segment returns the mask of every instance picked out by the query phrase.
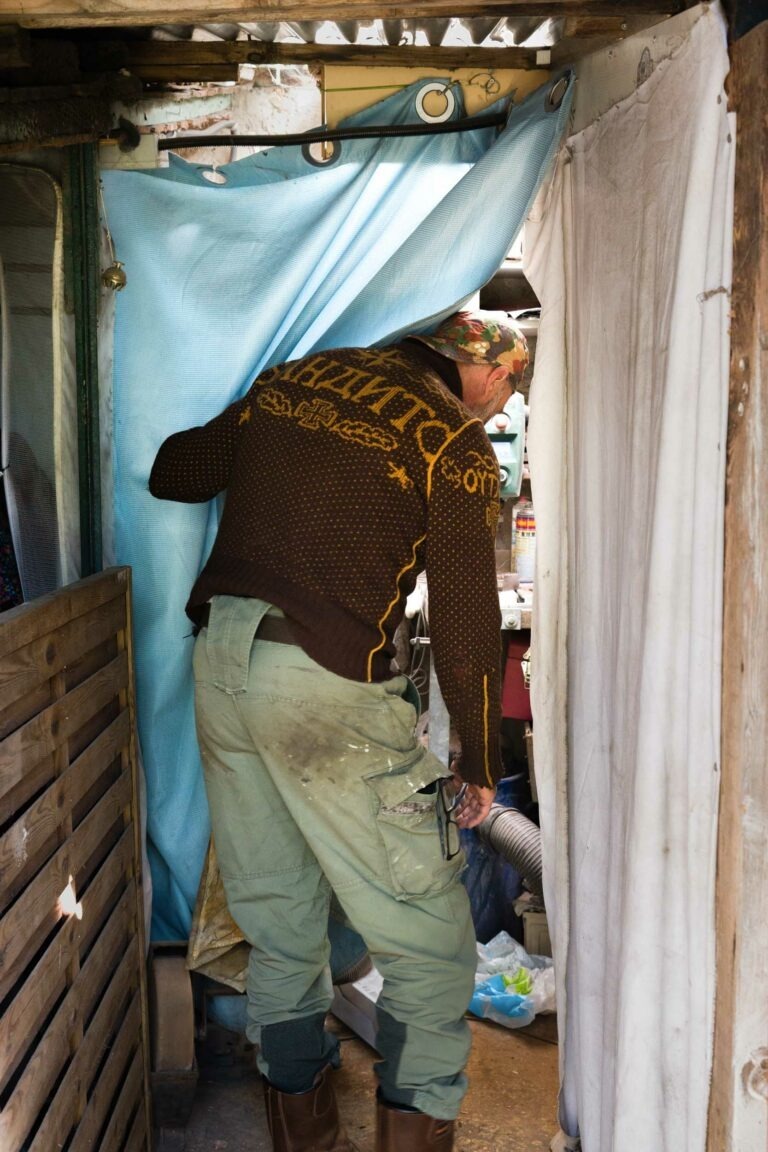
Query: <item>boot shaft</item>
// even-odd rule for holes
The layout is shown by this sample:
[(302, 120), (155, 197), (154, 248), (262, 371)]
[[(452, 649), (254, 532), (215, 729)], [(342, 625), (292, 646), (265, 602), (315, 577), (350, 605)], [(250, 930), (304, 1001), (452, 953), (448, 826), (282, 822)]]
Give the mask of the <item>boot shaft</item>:
[(296, 1094), (279, 1091), (265, 1080), (264, 1086), (267, 1120), (274, 1152), (358, 1152), (357, 1148), (348, 1138), (341, 1124), (329, 1067), (325, 1068), (319, 1075), (313, 1088), (306, 1092)]
[(453, 1152), (453, 1143), (455, 1122), (437, 1119), (419, 1112), (402, 1110), (385, 1104), (378, 1098), (376, 1103), (377, 1119), (375, 1152)]

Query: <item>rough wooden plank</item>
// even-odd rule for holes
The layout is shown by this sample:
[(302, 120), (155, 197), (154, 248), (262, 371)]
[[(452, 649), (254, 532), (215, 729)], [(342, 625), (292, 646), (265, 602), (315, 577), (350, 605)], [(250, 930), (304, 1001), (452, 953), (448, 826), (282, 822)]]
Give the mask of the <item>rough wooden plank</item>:
[(650, 12), (670, 13), (680, 11), (686, 6), (681, 0), (633, 0), (605, 3), (594, 0), (487, 0), (470, 3), (453, 0), (419, 0), (412, 4), (378, 3), (374, 0), (339, 0), (335, 3), (322, 0), (228, 0), (217, 6), (206, 5), (204, 0), (103, 0), (5, 0), (4, 19), (28, 28), (41, 27), (137, 26), (170, 23), (264, 22), (273, 23), (284, 20), (318, 21), (329, 20), (407, 19), (422, 16), (537, 17), (541, 19), (560, 15), (641, 13)]
[(15, 702), (6, 707), (4, 699), (0, 719), (0, 740), (3, 739), (45, 708), (52, 701), (52, 696), (49, 683), (44, 683)]
[(89, 651), (83, 653), (63, 670), (65, 681), (66, 691), (71, 691), (101, 668), (105, 667), (115, 658), (117, 651), (116, 634), (112, 634)]
[(120, 1030), (112, 1045), (106, 1062), (100, 1073), (83, 1115), (80, 1120), (68, 1152), (91, 1152), (96, 1146), (98, 1134), (102, 1129), (112, 1106), (121, 1079), (125, 1079), (126, 1068), (132, 1055), (140, 1048), (141, 1024), (141, 1011), (140, 996), (137, 992), (120, 1024)]
[(77, 48), (73, 42), (59, 40), (51, 42), (39, 39), (29, 41), (27, 59), (21, 67), (0, 63), (0, 84), (24, 85), (39, 83), (67, 83), (80, 78), (80, 72)]
[(56, 632), (72, 620), (117, 597), (124, 597), (128, 578), (128, 570), (124, 568), (113, 568), (68, 586), (39, 599), (23, 604), (4, 613), (0, 630), (0, 659), (5, 659), (9, 654), (39, 638)]
[(98, 735), (102, 731), (112, 723), (120, 712), (119, 696), (112, 700), (108, 701), (106, 705), (87, 719), (83, 725), (70, 735), (68, 744), (70, 759), (77, 757)]
[(110, 1043), (138, 981), (139, 954), (134, 939), (129, 945), (101, 1002), (89, 1025), (82, 1042), (72, 1059), (40, 1126), (25, 1152), (48, 1152), (63, 1146), (76, 1122), (80, 1087), (89, 1083), (100, 1063), (102, 1054)]
[[(141, 799), (138, 766), (139, 760), (136, 715), (135, 672), (133, 659), (129, 659), (129, 679), (125, 699), (130, 718), (130, 747), (123, 754), (131, 771), (132, 793), (132, 811), (137, 815), (133, 822), (134, 844), (134, 892), (136, 904), (136, 930), (140, 959), (139, 983), (141, 998), (142, 1023), (143, 1091), (143, 1128), (147, 1144), (151, 1144), (152, 1119), (151, 1113), (150, 1062), (149, 1044), (148, 973), (145, 961), (148, 951), (144, 914), (144, 889), (143, 866), (145, 857), (142, 836), (141, 822), (138, 815), (141, 811)], [(126, 628), (118, 637), (119, 646), (128, 651), (130, 657), (133, 632), (132, 572), (128, 569), (127, 574), (128, 586), (126, 596), (128, 618)], [(129, 1141), (134, 1141), (135, 1123)]]
[(20, 810), (28, 804), (31, 798), (44, 788), (55, 775), (55, 766), (53, 753), (42, 760), (37, 764), (29, 766), (24, 772), (20, 780), (5, 793), (0, 789), (0, 826), (4, 826), (10, 822)]
[(146, 1115), (144, 1110), (139, 1110), (135, 1117), (126, 1143), (124, 1152), (145, 1152), (148, 1148)]
[(731, 46), (730, 96), (737, 122), (729, 422), (727, 443), (722, 751), (716, 901), (717, 929), (717, 980), (713, 1072), (710, 1097), (708, 1152), (756, 1152), (768, 1149), (768, 1069), (762, 1065), (768, 1045), (768, 969), (764, 960), (768, 949), (768, 856), (765, 849), (765, 830), (768, 825), (768, 774), (765, 767), (768, 742), (768, 469), (768, 23), (761, 24)]
[(606, 37), (619, 38), (643, 30), (658, 19), (658, 13), (641, 15), (624, 14), (611, 16), (599, 15), (572, 17), (566, 19), (563, 29), (563, 39), (590, 37)]
[(36, 871), (43, 861), (39, 858), (48, 846), (52, 852), (58, 844), (53, 835), (72, 814), (82, 800), (97, 783), (106, 766), (112, 763), (130, 740), (129, 714), (124, 710), (87, 748), (18, 819), (0, 839), (0, 911), (16, 896), (25, 878), (30, 875), (30, 864)]
[(16, 785), (31, 767), (48, 755), (78, 730), (126, 686), (128, 674), (128, 661), (125, 653), (121, 653), (118, 657), (61, 699), (0, 742), (0, 796)]
[(136, 1114), (143, 1111), (143, 1105), (141, 1100), (143, 1080), (142, 1053), (138, 1049), (133, 1059), (101, 1142), (100, 1147), (104, 1152), (121, 1146), (131, 1123)]
[(341, 64), (361, 66), (416, 67), (434, 67), (449, 70), (471, 67), (528, 69), (536, 66), (536, 50), (512, 48), (456, 48), (393, 46), (371, 47), (352, 45), (289, 44), (248, 41), (223, 42), (203, 41), (179, 42), (148, 41), (135, 43), (129, 50), (129, 68), (144, 79), (171, 79), (182, 71), (213, 79), (212, 68), (225, 68), (228, 64), (236, 79), (236, 66), (240, 64), (265, 65), (288, 64)]
[(124, 599), (116, 598), (65, 624), (52, 635), (48, 634), (37, 639), (9, 654), (0, 662), (0, 700), (2, 704), (0, 715), (0, 732), (4, 726), (5, 710), (20, 699), (36, 691), (41, 684), (88, 653), (125, 626), (126, 612)]
[(30, 64), (32, 55), (30, 35), (20, 28), (12, 26), (4, 27), (0, 26), (0, 69), (13, 68), (25, 68)]
[(60, 916), (57, 905), (58, 899), (68, 883), (69, 875), (77, 877), (80, 862), (96, 851), (110, 830), (122, 817), (131, 799), (130, 778), (124, 775), (116, 783), (55, 854), (0, 921), (0, 997), (4, 997), (19, 977), (23, 966), (29, 938), (39, 927), (54, 928)]
[[(130, 869), (132, 845), (132, 828), (127, 830), (82, 898), (88, 914), (81, 921), (73, 916), (67, 918), (56, 936), (16, 993), (0, 1018), (0, 1091), (4, 1090), (9, 1078), (20, 1064), (30, 1040), (37, 1036), (44, 1021), (67, 985), (67, 972), (62, 960), (76, 953), (84, 958), (118, 902), (123, 902), (131, 913), (133, 895), (127, 877)], [(121, 890), (123, 894), (116, 898), (116, 893)]]
[[(84, 1030), (90, 1017), (130, 941), (131, 916), (128, 900), (123, 900), (118, 906), (68, 991), (41, 1039), (34, 1044), (33, 1051), (0, 1115), (0, 1147), (21, 1148), (71, 1055), (73, 1034)], [(128, 972), (124, 979), (138, 976)], [(112, 1027), (117, 1028), (120, 1021), (112, 1021)]]

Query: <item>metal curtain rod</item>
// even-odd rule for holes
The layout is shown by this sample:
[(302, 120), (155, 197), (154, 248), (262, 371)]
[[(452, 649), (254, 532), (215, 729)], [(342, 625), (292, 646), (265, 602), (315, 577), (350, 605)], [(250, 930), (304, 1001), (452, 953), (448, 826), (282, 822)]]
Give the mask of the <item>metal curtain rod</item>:
[(203, 147), (230, 147), (234, 145), (259, 146), (273, 146), (306, 145), (328, 141), (388, 137), (404, 137), (462, 132), (505, 125), (507, 120), (506, 112), (456, 121), (419, 125), (385, 125), (354, 128), (320, 129), (307, 132), (278, 135), (261, 135), (195, 136), (165, 137), (158, 140), (158, 150)]

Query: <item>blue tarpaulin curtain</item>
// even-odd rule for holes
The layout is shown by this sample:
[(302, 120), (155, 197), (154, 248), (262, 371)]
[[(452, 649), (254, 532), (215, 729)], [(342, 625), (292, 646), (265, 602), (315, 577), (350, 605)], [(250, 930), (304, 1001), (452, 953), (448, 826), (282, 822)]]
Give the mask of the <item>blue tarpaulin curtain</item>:
[[(172, 158), (168, 169), (106, 172), (103, 176), (105, 202), (115, 248), (128, 273), (128, 285), (117, 300), (113, 391), (115, 548), (118, 562), (132, 565), (138, 719), (147, 784), (148, 847), (154, 886), (153, 936), (186, 939), (209, 835), (208, 814), (195, 736), (191, 674), (192, 638), (183, 606), (215, 536), (218, 507), (157, 502), (146, 489), (150, 468), (160, 443), (174, 431), (206, 422), (245, 391), (258, 371), (321, 348), (384, 343), (410, 330), (427, 330), (490, 279), (514, 241), (561, 137), (570, 106), (570, 89), (558, 108), (551, 107), (549, 83), (512, 108), (505, 126), (436, 136), (355, 140), (336, 145), (332, 162), (318, 167), (299, 147), (277, 148), (220, 168), (227, 183), (211, 184), (203, 174), (211, 169)], [(416, 104), (420, 82), (346, 121), (345, 125), (420, 123)], [(464, 116), (459, 90), (455, 89), (454, 119)]]

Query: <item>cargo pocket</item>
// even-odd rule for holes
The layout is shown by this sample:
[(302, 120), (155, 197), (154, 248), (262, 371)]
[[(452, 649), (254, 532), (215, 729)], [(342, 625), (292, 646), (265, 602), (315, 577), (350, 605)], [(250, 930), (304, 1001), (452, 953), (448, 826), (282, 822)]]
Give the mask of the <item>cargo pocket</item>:
[(435, 757), (425, 752), (417, 760), (392, 772), (367, 777), (366, 782), (372, 792), (377, 827), (385, 850), (392, 889), (397, 899), (406, 900), (437, 894), (450, 886), (458, 877), (464, 864), (463, 852), (448, 862), (444, 859), (438, 822), (439, 791), (435, 781), (446, 774), (445, 768)]

